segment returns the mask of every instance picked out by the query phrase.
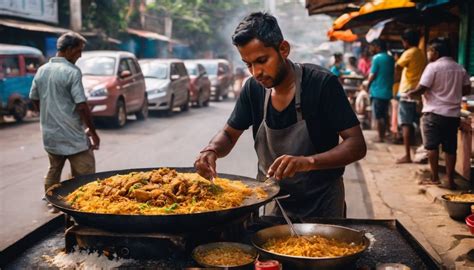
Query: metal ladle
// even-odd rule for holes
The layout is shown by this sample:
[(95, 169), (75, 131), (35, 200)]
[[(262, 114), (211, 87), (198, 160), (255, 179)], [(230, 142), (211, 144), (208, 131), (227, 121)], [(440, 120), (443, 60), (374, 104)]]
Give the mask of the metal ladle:
[(279, 201), (279, 199), (284, 199), (290, 197), (290, 194), (282, 196), (276, 197), (275, 196), (274, 200), (277, 204), (286, 222), (290, 227), (290, 230), (291, 236), (295, 236), (300, 237), (300, 236), (296, 231), (292, 222), (288, 216), (286, 212), (282, 206)]
[(288, 195), (278, 196), (280, 197), (275, 197), (274, 199), (278, 206), (281, 212), (283, 217), (289, 226), (290, 228), (290, 232), (291, 236), (295, 236), (299, 238), (302, 238), (311, 243), (312, 243), (312, 240), (305, 236), (301, 235), (296, 231), (294, 226), (292, 222), (288, 216), (286, 212), (282, 206), (279, 201), (279, 199), (284, 199), (290, 197), (289, 193)]

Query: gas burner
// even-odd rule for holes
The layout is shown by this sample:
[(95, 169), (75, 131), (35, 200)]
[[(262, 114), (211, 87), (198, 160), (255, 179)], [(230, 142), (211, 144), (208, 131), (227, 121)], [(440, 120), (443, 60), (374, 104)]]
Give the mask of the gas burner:
[(186, 257), (191, 252), (193, 248), (201, 244), (219, 241), (239, 241), (246, 235), (246, 224), (251, 218), (251, 214), (244, 217), (226, 224), (219, 225), (203, 230), (189, 232), (171, 233), (152, 232), (142, 233), (137, 233), (115, 232), (84, 226), (76, 224), (69, 219), (65, 234), (66, 252), (70, 252), (78, 248), (82, 250), (96, 251), (110, 257), (114, 254), (121, 258), (144, 259), (160, 259), (173, 258), (178, 259)]

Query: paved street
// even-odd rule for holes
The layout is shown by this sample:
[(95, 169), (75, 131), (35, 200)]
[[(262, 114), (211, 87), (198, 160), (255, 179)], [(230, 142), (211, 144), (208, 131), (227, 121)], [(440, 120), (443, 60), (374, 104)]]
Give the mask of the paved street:
[[(133, 116), (125, 128), (119, 130), (115, 129), (99, 128), (101, 138), (101, 149), (96, 153), (97, 171), (101, 171), (130, 168), (140, 168), (162, 166), (191, 167), (195, 157), (219, 128), (223, 126), (235, 103), (231, 99), (225, 102), (211, 103), (210, 107), (190, 110), (184, 113), (177, 112), (171, 117), (159, 117), (154, 114), (145, 122), (135, 121)], [(8, 123), (0, 125), (0, 140), (1, 156), (0, 173), (1, 177), (0, 188), (0, 217), (2, 225), (0, 229), (0, 251), (4, 248), (53, 217), (47, 210), (45, 203), (41, 201), (42, 196), (43, 176), (46, 172), (48, 164), (47, 156), (43, 150), (38, 120), (32, 119), (20, 124)], [(243, 175), (253, 177), (256, 173), (256, 159), (251, 132), (247, 130), (241, 138), (232, 153), (226, 158), (218, 161), (218, 172)], [(357, 163), (348, 167), (345, 176), (348, 216), (362, 218), (372, 217), (372, 208), (367, 201), (367, 188)], [(68, 163), (63, 172), (63, 179), (67, 178), (69, 171)]]

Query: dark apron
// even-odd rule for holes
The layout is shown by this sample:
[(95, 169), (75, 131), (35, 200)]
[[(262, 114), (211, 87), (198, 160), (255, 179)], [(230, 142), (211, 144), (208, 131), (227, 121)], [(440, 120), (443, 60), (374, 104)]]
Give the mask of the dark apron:
[[(291, 194), (290, 198), (281, 200), (282, 205), (289, 215), (296, 218), (313, 217), (344, 217), (344, 188), (342, 177), (335, 179), (320, 179), (316, 175), (316, 171), (295, 173), (294, 177), (283, 179), (279, 181), (282, 194)], [(316, 154), (315, 147), (311, 141), (305, 120), (303, 120), (301, 110), (301, 89), (302, 69), (300, 65), (293, 65), (296, 77), (295, 84), (295, 104), (297, 115), (297, 122), (289, 127), (282, 129), (273, 129), (269, 128), (266, 122), (269, 101), (271, 97), (271, 89), (266, 89), (264, 105), (264, 116), (260, 126), (255, 137), (255, 148), (258, 158), (258, 172), (257, 179), (261, 181), (265, 181), (267, 171), (276, 158), (282, 155), (303, 156), (308, 156)], [(279, 210), (273, 207), (271, 214), (276, 215), (280, 215)]]

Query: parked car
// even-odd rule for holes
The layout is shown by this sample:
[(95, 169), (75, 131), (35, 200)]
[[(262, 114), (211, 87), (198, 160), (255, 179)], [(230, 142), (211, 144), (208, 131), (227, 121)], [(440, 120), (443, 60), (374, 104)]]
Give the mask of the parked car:
[(16, 121), (22, 121), (26, 115), (30, 101), (29, 100), (29, 94), (33, 79), (36, 72), (40, 65), (44, 63), (44, 58), (40, 50), (32, 47), (6, 44), (0, 44), (0, 115), (12, 115)]
[(233, 77), (232, 68), (230, 64), (227, 60), (223, 59), (201, 59), (196, 61), (204, 66), (208, 74), (209, 78), (211, 82), (211, 94), (216, 101), (220, 100), (221, 97), (225, 99), (228, 97), (229, 91), (232, 91), (233, 83)]
[(203, 65), (196, 62), (192, 60), (185, 61), (185, 66), (189, 75), (190, 79), (190, 84), (189, 88), (190, 92), (190, 102), (198, 107), (207, 106), (209, 105), (211, 94), (211, 83), (206, 71)]
[(174, 107), (180, 107), (181, 111), (187, 111), (189, 108), (190, 97), (189, 88), (190, 80), (183, 61), (178, 59), (144, 59), (139, 61), (139, 62), (144, 74), (148, 96), (149, 109), (154, 110), (167, 111), (170, 115)]
[(81, 69), (83, 76), (83, 83), (87, 98), (87, 102), (91, 108), (92, 114), (94, 118), (104, 118), (110, 120), (115, 127), (123, 127), (126, 123), (128, 114), (135, 114), (138, 120), (143, 120), (147, 118), (148, 114), (148, 110), (147, 95), (145, 85), (145, 81), (140, 67), (134, 54), (123, 51), (91, 51), (83, 53), (81, 58), (75, 64)]

